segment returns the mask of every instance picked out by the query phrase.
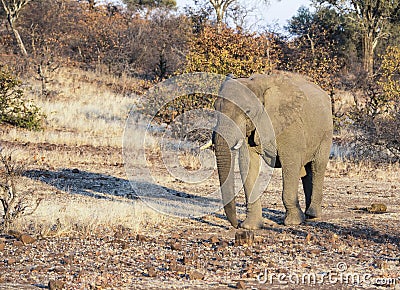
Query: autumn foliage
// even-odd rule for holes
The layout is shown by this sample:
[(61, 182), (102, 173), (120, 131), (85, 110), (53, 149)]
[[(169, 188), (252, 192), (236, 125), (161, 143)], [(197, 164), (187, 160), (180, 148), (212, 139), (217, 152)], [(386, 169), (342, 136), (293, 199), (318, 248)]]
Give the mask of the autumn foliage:
[(264, 34), (248, 33), (225, 27), (219, 31), (216, 27), (210, 26), (206, 26), (200, 33), (192, 38), (189, 44), (189, 52), (186, 57), (187, 62), (185, 69), (186, 72), (204, 72), (215, 73), (225, 75), (232, 74), (236, 76), (248, 76), (255, 73), (264, 73), (272, 70), (276, 68), (279, 62), (281, 54), (278, 46), (275, 42), (272, 34)]

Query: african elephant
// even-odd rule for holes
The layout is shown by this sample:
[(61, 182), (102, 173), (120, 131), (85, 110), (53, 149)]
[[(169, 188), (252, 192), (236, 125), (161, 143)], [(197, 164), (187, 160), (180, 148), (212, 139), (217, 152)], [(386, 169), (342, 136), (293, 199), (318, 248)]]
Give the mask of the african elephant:
[[(319, 87), (298, 74), (277, 71), (268, 75), (255, 75), (249, 78), (234, 79), (227, 77), (220, 90), (220, 95), (215, 102), (215, 109), (220, 112), (212, 139), (214, 145), (223, 202), (226, 215), (229, 221), (235, 228), (258, 229), (263, 226), (262, 213), (262, 208), (259, 196), (258, 181), (261, 156), (270, 167), (282, 168), (283, 190), (282, 197), (286, 212), (284, 220), (284, 225), (297, 225), (303, 223), (305, 219), (315, 219), (321, 217), (321, 209), (323, 182), (325, 172), (329, 156), (332, 139), (332, 121), (330, 97)], [(239, 166), (246, 199), (247, 217), (240, 225), (237, 220), (233, 173), (235, 156), (239, 152)], [(299, 178), (301, 178), (305, 195), (306, 206), (304, 215), (299, 203), (298, 194), (298, 186)], [(220, 133), (231, 132), (223, 137)], [(261, 114), (270, 118), (262, 119)], [(242, 172), (247, 167), (246, 175)], [(236, 134), (233, 127), (238, 128)]]

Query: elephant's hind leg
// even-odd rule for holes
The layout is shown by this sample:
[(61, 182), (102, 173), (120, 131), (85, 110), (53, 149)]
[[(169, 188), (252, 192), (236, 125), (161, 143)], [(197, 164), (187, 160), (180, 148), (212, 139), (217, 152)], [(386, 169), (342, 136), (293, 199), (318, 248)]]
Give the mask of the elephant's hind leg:
[(305, 194), (306, 212), (309, 208), (311, 203), (312, 195), (312, 189), (313, 191), (312, 182), (313, 182), (312, 175), (312, 168), (311, 161), (304, 166), (306, 173), (306, 175), (301, 178), (303, 186), (304, 194)]
[(282, 164), (283, 190), (282, 198), (286, 211), (284, 222), (285, 225), (298, 225), (304, 222), (304, 215), (300, 207), (298, 196), (298, 182), (300, 169), (300, 165), (298, 170), (292, 170), (292, 168), (297, 167), (295, 164), (301, 164), (296, 162), (286, 166), (286, 164)]
[(328, 144), (328, 146), (322, 146), (318, 152), (315, 159), (311, 162), (312, 180), (312, 188), (310, 196), (308, 202), (306, 196), (306, 220), (313, 220), (321, 218), (322, 214), (322, 200), (323, 184), (326, 168), (329, 158), (329, 152), (330, 148)]

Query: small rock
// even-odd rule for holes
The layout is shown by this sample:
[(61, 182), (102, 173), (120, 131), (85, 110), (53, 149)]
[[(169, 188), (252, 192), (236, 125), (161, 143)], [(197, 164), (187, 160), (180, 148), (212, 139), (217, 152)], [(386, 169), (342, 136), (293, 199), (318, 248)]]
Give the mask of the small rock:
[(54, 272), (59, 273), (64, 273), (67, 271), (62, 267), (54, 267), (53, 270)]
[(175, 271), (178, 275), (182, 275), (186, 273), (186, 270), (184, 266), (180, 265), (175, 265), (174, 269), (172, 270)]
[(182, 249), (182, 245), (178, 243), (172, 243), (171, 245), (171, 249), (177, 251), (183, 250)]
[(387, 211), (387, 206), (385, 204), (379, 203), (374, 203), (372, 204), (371, 205), (371, 206), (366, 208), (366, 210), (370, 213), (383, 213)]
[(22, 235), (23, 234), (19, 232), (14, 230), (9, 230), (8, 234), (11, 236), (12, 236), (17, 239), (20, 240), (20, 238)]
[(310, 243), (312, 237), (311, 233), (308, 233), (305, 239), (305, 241), (307, 244)]
[(238, 230), (235, 234), (235, 246), (249, 246), (253, 245), (254, 239), (254, 233), (253, 231), (243, 230)]
[(311, 252), (310, 253), (314, 254), (312, 255), (317, 255), (321, 254), (321, 250), (317, 249), (313, 249), (309, 251)]
[(72, 264), (72, 259), (68, 257), (61, 259), (60, 262), (63, 266), (64, 265)]
[(156, 271), (154, 267), (151, 267), (147, 269), (148, 276), (151, 277), (156, 277), (157, 275)]
[(13, 246), (16, 247), (22, 247), (24, 245), (23, 242), (22, 242), (18, 240), (17, 240), (13, 242)]
[(201, 272), (194, 270), (196, 271), (191, 271), (189, 274), (190, 281), (191, 280), (203, 280), (204, 278), (204, 274), (201, 273)]
[(236, 287), (238, 289), (246, 289), (246, 286), (244, 281), (241, 280), (237, 282)]
[(5, 243), (1, 242), (0, 243), (0, 251), (3, 251), (5, 248)]
[(186, 265), (187, 265), (191, 264), (192, 260), (190, 257), (186, 256), (184, 256), (183, 260), (183, 264)]
[(12, 258), (10, 258), (7, 260), (7, 264), (10, 265), (15, 264), (16, 263), (16, 259)]
[(386, 270), (388, 269), (388, 265), (386, 261), (380, 260), (375, 260), (375, 264), (378, 269), (382, 270)]
[(171, 233), (171, 238), (176, 240), (181, 239), (181, 235), (177, 233), (173, 233), (172, 235)]
[(219, 242), (219, 247), (224, 248), (228, 247), (229, 245), (229, 243), (227, 241), (223, 240)]
[(202, 241), (202, 245), (207, 248), (211, 248), (212, 246), (212, 244), (208, 242), (204, 241), (203, 243)]
[(80, 173), (80, 170), (76, 168), (74, 168), (73, 170), (72, 168), (72, 173), (76, 174)]
[(307, 268), (311, 269), (311, 266), (310, 265), (306, 263), (302, 263), (301, 266), (303, 268)]
[(147, 239), (144, 235), (138, 234), (137, 233), (136, 240), (142, 242), (148, 241), (147, 240)]
[(217, 236), (213, 236), (210, 238), (210, 242), (213, 244), (215, 244), (219, 242), (220, 241), (218, 237)]
[(120, 244), (122, 249), (125, 250), (129, 248), (129, 244), (127, 242), (123, 241), (121, 241)]
[(244, 252), (245, 255), (248, 256), (252, 256), (252, 251), (248, 248), (246, 248)]
[(25, 244), (30, 244), (35, 242), (37, 240), (31, 236), (27, 234), (22, 234), (20, 237), (20, 241), (24, 243)]
[(244, 272), (243, 277), (246, 278), (246, 277), (248, 278), (252, 278), (254, 273), (254, 268), (251, 264), (247, 266), (244, 270)]
[(51, 290), (59, 290), (64, 289), (64, 287), (65, 283), (63, 281), (57, 280), (50, 280), (48, 284), (48, 288)]
[(267, 265), (268, 268), (276, 268), (277, 266), (277, 264), (275, 262), (271, 261), (269, 261)]
[(333, 244), (337, 242), (339, 238), (339, 236), (335, 233), (333, 233), (330, 238), (330, 240), (329, 240), (331, 244)]
[(169, 267), (168, 267), (170, 271), (176, 271), (177, 265), (175, 260), (169, 262)]

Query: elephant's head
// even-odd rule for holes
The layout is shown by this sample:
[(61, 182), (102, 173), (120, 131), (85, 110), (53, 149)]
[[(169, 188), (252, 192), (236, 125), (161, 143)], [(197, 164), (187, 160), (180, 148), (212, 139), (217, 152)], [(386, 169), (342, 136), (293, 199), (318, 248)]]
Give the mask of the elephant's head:
[[(271, 123), (264, 109), (264, 106), (256, 94), (262, 94), (262, 92), (258, 92), (240, 80), (227, 79), (220, 90), (220, 94), (215, 103), (215, 109), (219, 112), (218, 117), (217, 124), (214, 130), (213, 139), (214, 144), (222, 196), (225, 212), (229, 221), (235, 227), (239, 226), (236, 215), (234, 180), (234, 162), (237, 152), (239, 152), (241, 160), (245, 160), (245, 155), (249, 147), (257, 147), (260, 152), (269, 146), (267, 144), (275, 140)], [(270, 136), (264, 132), (272, 132)]]

